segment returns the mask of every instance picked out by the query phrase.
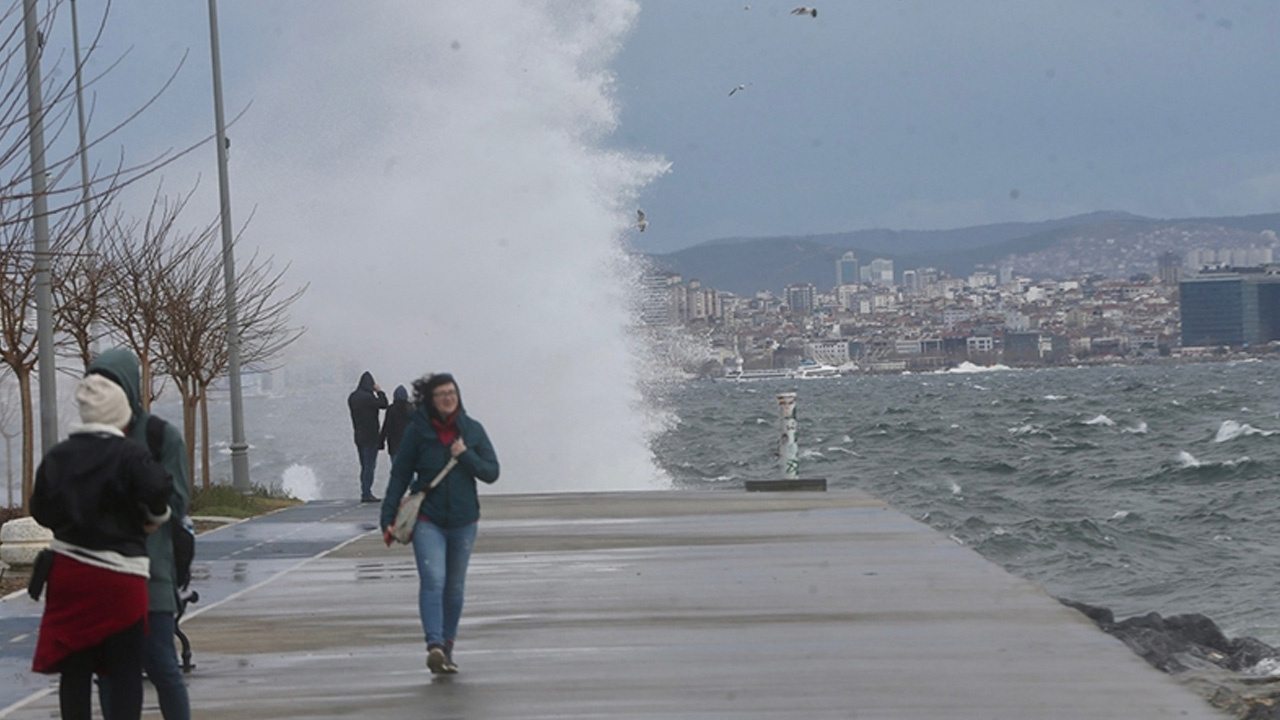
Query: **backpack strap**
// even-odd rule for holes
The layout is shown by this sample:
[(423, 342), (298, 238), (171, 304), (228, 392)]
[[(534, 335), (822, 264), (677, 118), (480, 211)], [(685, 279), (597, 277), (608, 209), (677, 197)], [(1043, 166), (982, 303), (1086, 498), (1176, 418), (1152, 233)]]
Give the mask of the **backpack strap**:
[(166, 421), (154, 415), (149, 415), (146, 425), (146, 434), (147, 446), (150, 451), (152, 456), (157, 462), (161, 461), (164, 441)]

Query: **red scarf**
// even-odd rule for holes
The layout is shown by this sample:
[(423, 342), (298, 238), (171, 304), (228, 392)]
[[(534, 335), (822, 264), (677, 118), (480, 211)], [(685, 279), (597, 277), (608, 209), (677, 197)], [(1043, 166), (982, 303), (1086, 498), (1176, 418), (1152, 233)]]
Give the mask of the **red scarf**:
[(441, 443), (447, 447), (456, 439), (459, 437), (459, 430), (457, 426), (457, 422), (458, 411), (456, 410), (448, 418), (442, 421), (432, 417), (430, 419), (431, 426), (434, 428)]

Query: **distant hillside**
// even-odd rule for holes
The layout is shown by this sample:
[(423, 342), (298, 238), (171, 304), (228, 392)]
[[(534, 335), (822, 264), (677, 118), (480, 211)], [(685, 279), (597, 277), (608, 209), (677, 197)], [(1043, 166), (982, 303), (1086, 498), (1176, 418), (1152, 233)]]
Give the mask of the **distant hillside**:
[(650, 256), (658, 266), (718, 289), (746, 295), (764, 289), (780, 292), (786, 285), (804, 281), (827, 291), (835, 284), (835, 262), (844, 252), (853, 251), (864, 265), (874, 258), (893, 259), (896, 272), (919, 267), (936, 267), (960, 278), (981, 267), (1011, 266), (1022, 275), (1062, 278), (1090, 272), (1110, 277), (1128, 277), (1141, 272), (1155, 274), (1159, 255), (1169, 250), (1184, 258), (1190, 250), (1274, 247), (1280, 226), (1280, 214), (1172, 220), (1146, 218), (1122, 212), (1101, 212), (1037, 223), (1007, 223), (939, 231), (897, 231), (877, 229), (814, 236), (718, 239), (676, 252)]

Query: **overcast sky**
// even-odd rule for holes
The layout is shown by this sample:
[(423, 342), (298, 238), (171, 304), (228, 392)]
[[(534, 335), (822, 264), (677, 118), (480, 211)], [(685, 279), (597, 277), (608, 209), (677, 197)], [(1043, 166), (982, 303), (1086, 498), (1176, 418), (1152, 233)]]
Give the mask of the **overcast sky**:
[[(617, 124), (597, 139), (602, 147), (642, 151), (670, 162), (670, 171), (644, 188), (636, 201), (651, 222), (644, 234), (629, 238), (640, 250), (669, 251), (719, 237), (825, 233), (868, 228), (931, 229), (1013, 220), (1040, 220), (1108, 208), (1163, 218), (1280, 212), (1280, 145), (1275, 132), (1280, 96), (1273, 90), (1280, 61), (1280, 5), (1269, 1), (1123, 0), (960, 0), (863, 0), (820, 4), (817, 17), (792, 15), (790, 2), (640, 0), (637, 11), (618, 16), (614, 3), (550, 2), (553, 16), (579, 14), (608, 38), (602, 65), (617, 78), (611, 92)], [(360, 46), (368, 36), (350, 31), (351, 10), (323, 0), (221, 1), (221, 28), (228, 109), (266, 116), (281, 100), (260, 95), (261, 80), (291, 62), (289, 49), (301, 41), (329, 49), (328, 56), (387, 50)], [(115, 4), (100, 60), (134, 47), (116, 76), (139, 93), (159, 82), (184, 49), (192, 52), (162, 114), (209, 124), (207, 12), (203, 3), (132, 0)], [(312, 85), (297, 91), (358, 96), (374, 86), (336, 64), (293, 68)], [(362, 3), (365, 24), (393, 21), (398, 11), (432, 3)], [(179, 126), (161, 124), (155, 142), (180, 143)], [(80, 0), (82, 17), (93, 20), (99, 0)], [(388, 62), (412, 62), (409, 50)], [(129, 100), (98, 98), (105, 106)]]
[(819, 4), (817, 17), (790, 15), (791, 3), (650, 0), (643, 8), (616, 64), (621, 122), (616, 141), (667, 157), (673, 168), (642, 197), (650, 222), (643, 244), (666, 251), (717, 237), (835, 232), (873, 227), (934, 229), (1012, 220), (1038, 220), (1112, 208), (1160, 218), (1280, 212), (1280, 144), (1275, 131), (1280, 95), (1272, 90), (1280, 63), (1280, 5), (1273, 2), (1197, 2), (1190, 0), (921, 0), (865, 0)]

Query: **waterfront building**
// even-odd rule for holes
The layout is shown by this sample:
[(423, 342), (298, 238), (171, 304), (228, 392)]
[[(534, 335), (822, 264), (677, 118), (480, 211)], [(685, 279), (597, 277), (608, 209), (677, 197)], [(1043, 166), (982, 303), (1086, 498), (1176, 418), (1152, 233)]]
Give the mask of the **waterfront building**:
[(1256, 272), (1215, 272), (1184, 279), (1180, 284), (1182, 346), (1214, 346), (1247, 347), (1280, 340), (1280, 276), (1263, 272), (1259, 267)]

